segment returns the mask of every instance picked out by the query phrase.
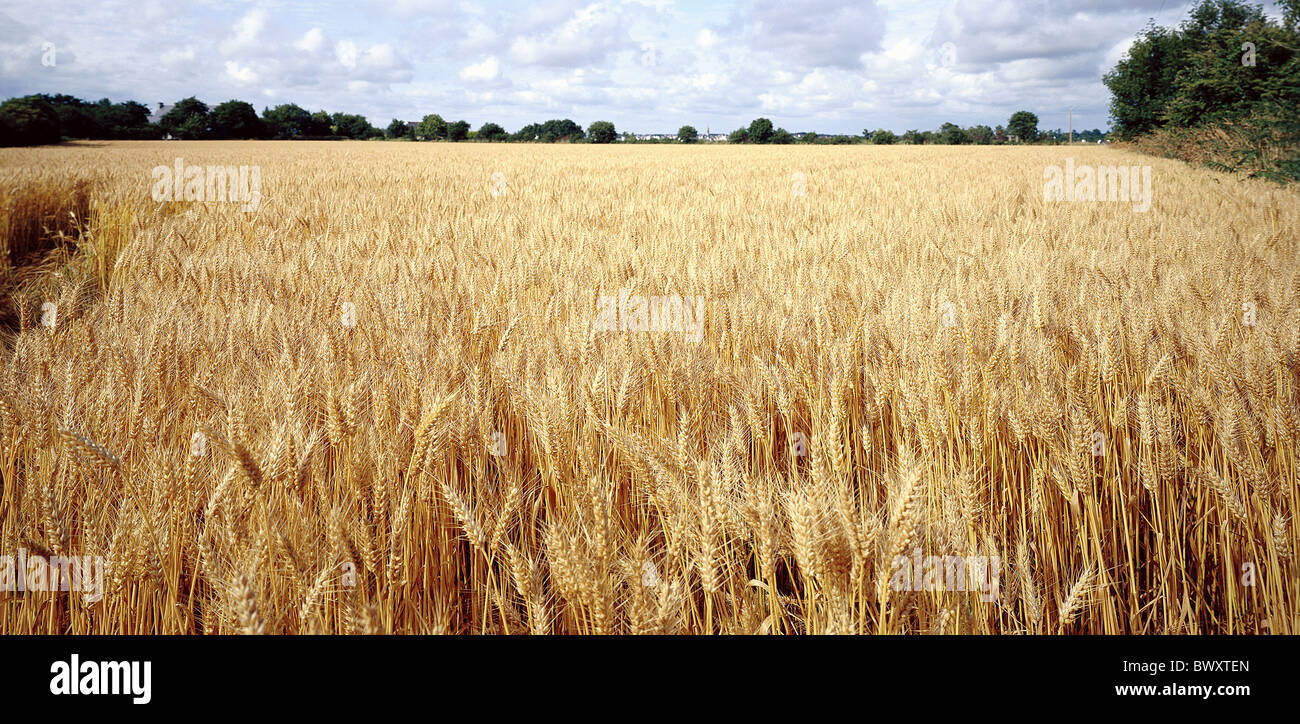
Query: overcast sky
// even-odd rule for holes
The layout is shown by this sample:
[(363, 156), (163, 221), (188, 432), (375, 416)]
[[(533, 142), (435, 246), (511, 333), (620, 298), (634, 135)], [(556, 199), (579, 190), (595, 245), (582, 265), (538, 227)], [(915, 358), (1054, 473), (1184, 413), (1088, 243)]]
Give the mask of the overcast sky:
[[(1033, 110), (1044, 129), (1066, 128), (1068, 107), (1075, 108), (1075, 129), (1107, 127), (1108, 93), (1100, 81), (1150, 18), (1169, 26), (1183, 21), (1191, 4), (1172, 0), (857, 0), (740, 0), (708, 2), (661, 0), (533, 0), (502, 2), (447, 0), (357, 0), (346, 2), (159, 0), (6, 0), (0, 7), (0, 98), (42, 92), (156, 104), (194, 95), (211, 104), (237, 97), (259, 108), (291, 101), (309, 109), (361, 113), (380, 128), (394, 117), (415, 121), (429, 112), (479, 125), (492, 120), (512, 131), (529, 122), (569, 117), (581, 124), (610, 119), (620, 131), (673, 132), (682, 124), (728, 132), (761, 115), (792, 131), (860, 133), (866, 127), (935, 129), (942, 123), (1003, 125), (1014, 110)], [(42, 64), (44, 43), (54, 43), (54, 66)]]

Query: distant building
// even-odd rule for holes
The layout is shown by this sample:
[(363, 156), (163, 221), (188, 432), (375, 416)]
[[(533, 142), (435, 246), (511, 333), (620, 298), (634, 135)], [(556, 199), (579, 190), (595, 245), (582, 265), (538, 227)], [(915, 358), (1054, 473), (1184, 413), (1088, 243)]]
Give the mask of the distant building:
[[(173, 109), (174, 104), (165, 104), (159, 101), (156, 108), (151, 110), (148, 120), (149, 124), (157, 125), (165, 115)], [(173, 136), (169, 133), (162, 136), (163, 140), (173, 140)]]
[(157, 124), (166, 113), (170, 112), (174, 106), (174, 104), (166, 104), (159, 102), (156, 108), (151, 110), (148, 120), (149, 123), (153, 124)]
[[(637, 140), (644, 141), (656, 141), (675, 140), (679, 137), (674, 133), (644, 133), (640, 134), (628, 133), (624, 136)], [(714, 134), (705, 132), (705, 134), (697, 134), (697, 142), (724, 142), (728, 139), (728, 134)]]

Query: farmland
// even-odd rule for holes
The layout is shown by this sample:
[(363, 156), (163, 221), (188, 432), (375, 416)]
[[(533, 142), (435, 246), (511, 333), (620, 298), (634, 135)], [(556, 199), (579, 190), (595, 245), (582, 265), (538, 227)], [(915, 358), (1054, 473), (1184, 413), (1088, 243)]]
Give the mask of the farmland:
[[(7, 326), (0, 378), (0, 555), (102, 557), (102, 598), (0, 591), (0, 633), (451, 633), (455, 634), (758, 633), (1056, 634), (1296, 633), (1300, 625), (1295, 516), (1300, 475), (1300, 191), (1115, 149), (1092, 147), (558, 146), (357, 142), (121, 142), (0, 150)], [(259, 203), (154, 199), (155, 168), (188, 165), (259, 168)], [(1149, 208), (1120, 200), (1044, 199), (1045, 169), (1149, 165)], [(912, 565), (958, 560), (966, 580)]]

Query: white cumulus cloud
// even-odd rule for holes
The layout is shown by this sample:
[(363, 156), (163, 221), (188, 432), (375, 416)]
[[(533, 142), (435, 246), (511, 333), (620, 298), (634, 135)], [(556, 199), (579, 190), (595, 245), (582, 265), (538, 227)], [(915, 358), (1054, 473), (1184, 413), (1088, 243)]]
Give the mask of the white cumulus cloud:
[(494, 57), (489, 57), (479, 63), (467, 66), (461, 70), (459, 76), (462, 80), (469, 81), (483, 81), (492, 80), (496, 78), (498, 74), (498, 60)]

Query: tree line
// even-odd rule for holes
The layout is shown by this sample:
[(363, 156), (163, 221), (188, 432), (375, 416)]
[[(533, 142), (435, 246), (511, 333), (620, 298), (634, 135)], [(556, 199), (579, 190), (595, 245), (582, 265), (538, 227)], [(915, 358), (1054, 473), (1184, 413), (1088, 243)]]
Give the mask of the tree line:
[(235, 99), (211, 106), (193, 96), (179, 101), (153, 123), (149, 107), (136, 101), (114, 103), (107, 99), (90, 102), (68, 95), (38, 94), (9, 99), (0, 105), (0, 146), (52, 144), (66, 138), (89, 139), (150, 139), (173, 138), (185, 140), (259, 139), (391, 139), (506, 142), (573, 142), (612, 143), (618, 138), (612, 122), (594, 121), (586, 130), (568, 118), (527, 125), (511, 135), (498, 123), (486, 122), (475, 132), (465, 120), (447, 122), (438, 114), (427, 115), (417, 124), (395, 119), (384, 130), (374, 127), (363, 115), (307, 110), (293, 103), (264, 108), (260, 116), (250, 103)]
[[(783, 128), (774, 128), (772, 121), (766, 118), (755, 119), (747, 126), (733, 131), (728, 137), (729, 143), (778, 144), (809, 143), (814, 144), (859, 144), (864, 143), (880, 145), (902, 144), (923, 145), (993, 145), (1011, 143), (1059, 143), (1067, 141), (1068, 135), (1059, 130), (1042, 132), (1038, 128), (1039, 117), (1028, 111), (1018, 111), (1011, 115), (1005, 128), (1001, 125), (991, 128), (986, 125), (977, 125), (965, 128), (949, 122), (942, 124), (937, 131), (910, 129), (899, 135), (887, 129), (864, 129), (861, 136), (838, 134), (823, 135), (813, 132), (791, 133)], [(1095, 142), (1105, 139), (1107, 134), (1099, 129), (1075, 131), (1073, 135), (1076, 140)], [(695, 129), (688, 126), (682, 128), (694, 141)], [(679, 140), (687, 141), (679, 132)]]
[[(379, 138), (427, 141), (540, 142), (580, 142), (600, 144), (636, 140), (629, 133), (620, 137), (612, 121), (595, 121), (586, 129), (568, 118), (529, 124), (510, 134), (498, 123), (486, 122), (474, 131), (466, 120), (447, 121), (439, 114), (427, 114), (416, 124), (394, 118), (383, 131), (359, 114), (311, 112), (293, 103), (264, 108), (260, 116), (250, 103), (234, 99), (211, 107), (193, 96), (179, 101), (153, 123), (147, 106), (132, 100), (116, 104), (104, 99), (91, 103), (68, 95), (40, 94), (11, 99), (0, 105), (0, 145), (27, 145), (56, 143), (63, 138), (106, 139), (143, 139), (174, 138), (186, 140), (253, 139), (366, 139)], [(729, 143), (752, 144), (816, 143), (821, 144), (997, 144), (1013, 142), (1061, 142), (1061, 131), (1039, 132), (1037, 115), (1021, 110), (1010, 117), (1006, 127), (981, 125), (964, 128), (948, 122), (935, 131), (908, 130), (900, 135), (885, 129), (865, 129), (861, 136), (809, 132), (794, 134), (773, 124), (769, 118), (758, 118), (728, 136)], [(696, 143), (700, 137), (694, 126), (682, 126), (671, 142)], [(1097, 129), (1076, 134), (1081, 140), (1099, 140), (1106, 134)]]
[(391, 120), (386, 132), (389, 138), (407, 138), (420, 141), (454, 141), (475, 140), (489, 142), (573, 142), (612, 143), (618, 138), (614, 125), (607, 121), (595, 121), (585, 130), (571, 119), (555, 119), (526, 125), (512, 134), (496, 123), (486, 122), (476, 131), (470, 129), (470, 124), (464, 120), (447, 122), (439, 114), (429, 114), (413, 127), (400, 119)]
[(32, 145), (58, 142), (63, 138), (96, 139), (156, 139), (168, 137), (190, 140), (228, 139), (367, 138), (381, 137), (385, 134), (371, 125), (363, 115), (340, 113), (310, 112), (294, 104), (286, 104), (264, 109), (260, 116), (252, 105), (244, 101), (232, 100), (211, 107), (194, 97), (181, 99), (155, 122), (150, 121), (150, 108), (136, 101), (116, 103), (104, 99), (91, 103), (66, 94), (37, 94), (6, 100), (0, 107), (0, 145)]

